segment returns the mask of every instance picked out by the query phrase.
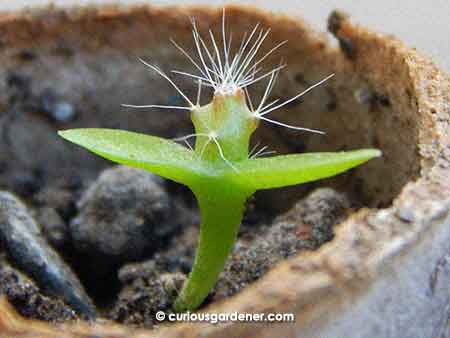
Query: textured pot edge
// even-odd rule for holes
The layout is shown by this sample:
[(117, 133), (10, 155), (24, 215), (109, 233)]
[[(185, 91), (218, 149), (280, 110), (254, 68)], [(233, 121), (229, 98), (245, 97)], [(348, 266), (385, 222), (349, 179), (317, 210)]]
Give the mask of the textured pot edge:
[[(418, 115), (429, 116), (428, 120), (431, 133), (427, 131), (420, 134), (422, 157), (422, 173), (418, 180), (407, 185), (396, 199), (392, 207), (379, 211), (364, 210), (354, 215), (339, 227), (334, 241), (326, 245), (320, 251), (310, 254), (300, 254), (291, 260), (281, 263), (255, 284), (229, 300), (209, 307), (205, 311), (220, 312), (238, 311), (243, 312), (297, 312), (296, 326), (301, 327), (316, 319), (325, 311), (332, 311), (348, 299), (353, 299), (363, 294), (373, 280), (387, 264), (391, 264), (395, 257), (406, 255), (432, 226), (444, 226), (438, 221), (449, 215), (450, 201), (446, 200), (450, 194), (449, 188), (440, 184), (439, 177), (448, 177), (448, 170), (442, 163), (450, 161), (444, 152), (449, 143), (449, 135), (445, 128), (445, 122), (439, 122), (431, 112), (448, 108), (450, 99), (448, 94), (449, 82), (448, 77), (437, 69), (428, 59), (409, 49), (398, 40), (387, 38), (381, 34), (373, 33), (362, 27), (352, 25), (347, 19), (342, 21), (336, 36), (342, 38), (366, 40), (370, 38), (383, 39), (397, 56), (407, 60), (410, 71), (415, 80), (413, 85), (416, 90)], [(249, 324), (213, 325), (195, 323), (197, 324), (180, 324), (150, 333), (143, 331), (138, 335), (143, 337), (162, 336), (169, 334), (183, 336), (183, 330), (195, 334), (201, 331), (203, 336), (222, 336), (239, 333), (248, 337), (262, 329), (261, 326)], [(376, 243), (390, 238), (389, 244), (373, 247), (370, 253), (361, 253), (349, 247), (342, 247), (342, 243), (348, 243), (362, 238), (354, 238), (354, 234), (364, 229), (371, 233), (367, 219), (376, 215), (385, 215), (392, 222), (404, 230), (401, 236), (393, 237), (379, 229), (373, 230), (379, 238)], [(130, 330), (118, 326), (105, 329), (100, 326), (85, 327), (81, 325), (76, 330), (80, 332), (114, 332), (126, 335)], [(128, 11), (143, 7), (108, 6), (102, 7), (103, 11), (94, 8), (95, 12), (112, 15), (117, 11)], [(0, 22), (36, 15), (32, 10), (21, 13), (3, 13)], [(5, 320), (9, 313), (3, 313), (0, 325), (10, 325)], [(412, 214), (402, 216), (402, 209), (410, 210), (414, 206)], [(280, 275), (289, 276), (289, 280), (282, 280), (283, 288), (280, 288)], [(263, 330), (277, 330), (276, 324), (270, 327), (264, 326)], [(78, 12), (82, 14), (92, 7), (88, 7)], [(41, 8), (37, 13), (49, 10), (49, 8)], [(440, 142), (432, 142), (432, 138), (437, 138)], [(191, 11), (196, 7), (186, 7)], [(317, 300), (323, 300), (324, 304), (320, 304)], [(67, 9), (57, 8), (58, 12)], [(402, 217), (410, 218), (406, 222)], [(341, 259), (346, 256), (347, 261)]]

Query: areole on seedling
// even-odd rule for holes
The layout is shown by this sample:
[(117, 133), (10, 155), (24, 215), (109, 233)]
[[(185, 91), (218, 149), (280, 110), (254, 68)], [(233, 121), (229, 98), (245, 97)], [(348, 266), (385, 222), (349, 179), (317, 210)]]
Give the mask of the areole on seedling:
[[(323, 133), (316, 130), (293, 126), (268, 118), (269, 113), (284, 106), (329, 79), (332, 75), (284, 102), (277, 100), (266, 103), (283, 64), (266, 73), (261, 74), (261, 63), (285, 42), (281, 42), (262, 57), (257, 58), (258, 51), (271, 30), (259, 30), (258, 25), (248, 34), (244, 36), (235, 54), (231, 53), (231, 37), (227, 37), (223, 11), (221, 43), (217, 43), (213, 33), (209, 31), (210, 45), (201, 37), (193, 19), (193, 37), (197, 54), (195, 59), (174, 41), (174, 45), (185, 55), (198, 71), (198, 75), (180, 71), (172, 72), (193, 78), (198, 84), (197, 99), (195, 105), (165, 73), (155, 66), (141, 60), (146, 65), (166, 79), (187, 102), (188, 106), (132, 105), (125, 106), (139, 108), (161, 108), (189, 110), (196, 133), (174, 140), (170, 140), (126, 131), (109, 129), (77, 129), (58, 132), (62, 137), (112, 161), (143, 169), (188, 186), (197, 198), (201, 214), (200, 236), (194, 264), (188, 279), (173, 306), (176, 311), (194, 310), (201, 304), (217, 280), (235, 241), (242, 218), (246, 201), (257, 190), (275, 188), (298, 184), (336, 175), (382, 154), (379, 150), (367, 149), (346, 152), (294, 154), (260, 158), (270, 153), (265, 148), (249, 150), (250, 138), (261, 121), (296, 130)], [(246, 88), (266, 78), (270, 79), (258, 106), (253, 106)], [(214, 91), (212, 102), (201, 107), (200, 102), (202, 86), (212, 87)], [(195, 149), (191, 147), (187, 140), (195, 137)], [(173, 141), (185, 141), (187, 148)]]

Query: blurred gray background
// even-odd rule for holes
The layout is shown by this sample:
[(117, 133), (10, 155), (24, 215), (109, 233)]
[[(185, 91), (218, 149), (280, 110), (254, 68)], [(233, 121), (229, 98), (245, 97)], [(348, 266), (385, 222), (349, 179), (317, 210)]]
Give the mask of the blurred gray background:
[[(435, 0), (431, 1), (421, 0), (380, 0), (376, 1), (360, 0), (248, 0), (243, 0), (235, 3), (256, 5), (277, 12), (287, 13), (290, 15), (301, 16), (309, 22), (319, 30), (326, 31), (326, 18), (332, 10), (337, 8), (347, 11), (355, 21), (361, 23), (378, 31), (394, 35), (406, 42), (408, 46), (415, 47), (422, 52), (432, 57), (437, 64), (450, 72), (450, 0)], [(162, 5), (167, 4), (183, 4), (202, 3), (220, 6), (224, 4), (234, 2), (215, 0), (156, 0), (152, 1), (138, 0), (55, 0), (51, 1), (35, 0), (18, 0), (12, 1), (0, 0), (0, 10), (15, 10), (31, 6), (41, 6), (47, 3), (52, 3), (58, 6), (68, 6), (97, 3), (142, 3)]]

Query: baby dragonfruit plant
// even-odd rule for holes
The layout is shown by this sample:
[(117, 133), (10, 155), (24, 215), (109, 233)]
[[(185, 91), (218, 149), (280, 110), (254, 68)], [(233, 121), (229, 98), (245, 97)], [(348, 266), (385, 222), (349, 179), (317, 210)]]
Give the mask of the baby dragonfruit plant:
[[(188, 106), (126, 105), (137, 108), (157, 108), (180, 109), (189, 111), (196, 132), (174, 141), (184, 141), (188, 147), (167, 139), (122, 130), (89, 128), (60, 131), (62, 137), (112, 161), (146, 170), (189, 187), (197, 198), (201, 215), (200, 236), (194, 264), (187, 280), (174, 304), (175, 311), (195, 310), (202, 303), (217, 280), (233, 247), (243, 215), (247, 199), (258, 190), (290, 186), (334, 176), (382, 154), (379, 150), (369, 149), (332, 153), (311, 153), (264, 157), (267, 153), (264, 147), (257, 151), (249, 151), (250, 138), (261, 121), (296, 130), (323, 133), (319, 131), (290, 125), (268, 118), (268, 114), (293, 101), (330, 78), (330, 76), (288, 100), (283, 102), (276, 100), (266, 103), (282, 65), (262, 75), (259, 67), (264, 60), (285, 42), (280, 43), (263, 56), (257, 59), (258, 51), (271, 30), (259, 30), (258, 25), (244, 38), (236, 52), (231, 53), (231, 37), (227, 38), (223, 14), (221, 43), (217, 43), (213, 31), (209, 31), (210, 46), (201, 36), (193, 19), (193, 35), (197, 56), (193, 57), (174, 41), (175, 47), (179, 49), (198, 70), (198, 75), (179, 71), (174, 72), (191, 78), (198, 83), (197, 99), (195, 104), (177, 86), (170, 77), (157, 67), (144, 61), (140, 61), (167, 80), (186, 102)], [(259, 105), (253, 106), (246, 87), (267, 78), (268, 83)], [(202, 86), (211, 87), (214, 91), (211, 102), (203, 106), (199, 105)], [(195, 138), (195, 148), (186, 141), (191, 138)]]

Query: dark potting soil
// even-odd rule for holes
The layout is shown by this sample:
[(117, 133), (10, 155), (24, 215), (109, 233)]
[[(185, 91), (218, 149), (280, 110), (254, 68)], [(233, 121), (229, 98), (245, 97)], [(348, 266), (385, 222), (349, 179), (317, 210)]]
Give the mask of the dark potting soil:
[[(94, 181), (72, 180), (40, 184), (38, 189), (25, 189), (21, 183), (13, 193), (27, 203), (20, 212), (25, 212), (40, 226), (40, 235), (74, 272), (97, 308), (97, 316), (138, 327), (153, 327), (156, 323), (153, 315), (159, 310), (169, 311), (192, 266), (198, 234), (199, 215), (194, 198), (188, 189), (140, 170), (118, 166), (103, 171)], [(346, 195), (329, 188), (318, 188), (307, 195), (286, 212), (279, 215), (270, 214), (259, 206), (257, 199), (250, 199), (236, 245), (217, 284), (204, 304), (232, 296), (262, 276), (275, 264), (303, 250), (314, 250), (333, 238), (333, 227), (345, 219), (355, 206)], [(23, 263), (15, 261), (21, 257), (9, 255), (8, 245), (4, 243), (2, 250), (5, 254), (0, 262), (0, 292), (6, 296), (23, 316), (57, 322), (76, 319), (80, 314), (79, 308), (75, 309), (73, 300), (65, 296), (67, 290), (49, 289), (42, 285), (42, 278), (22, 269)], [(14, 215), (1, 216), (13, 223)], [(81, 318), (94, 318), (81, 311)]]

